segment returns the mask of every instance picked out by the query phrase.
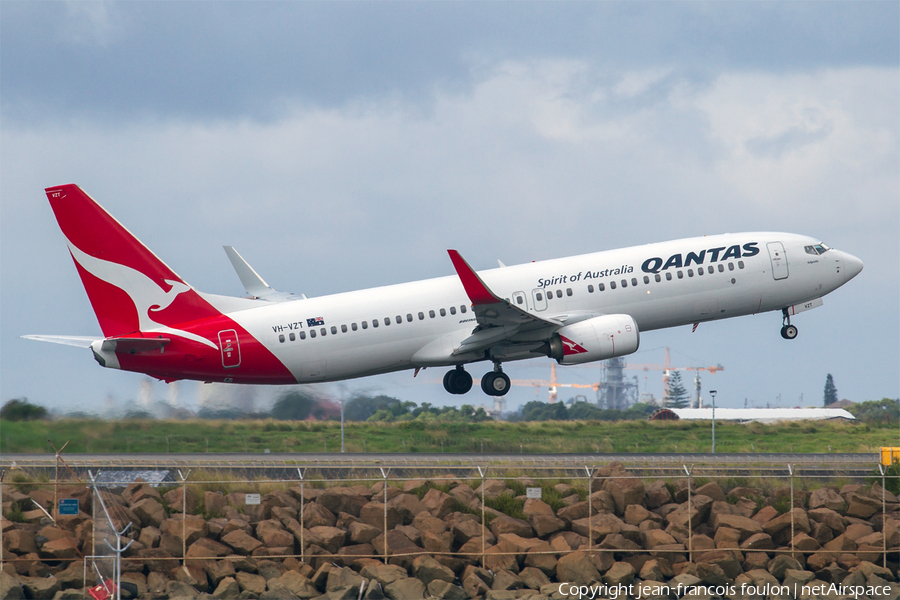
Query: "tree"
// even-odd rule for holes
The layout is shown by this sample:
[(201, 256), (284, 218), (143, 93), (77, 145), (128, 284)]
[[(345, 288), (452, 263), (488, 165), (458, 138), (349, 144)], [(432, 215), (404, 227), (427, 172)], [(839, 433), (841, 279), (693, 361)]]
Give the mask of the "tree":
[(45, 419), (49, 416), (47, 409), (41, 406), (32, 404), (25, 398), (20, 399), (13, 399), (4, 404), (0, 411), (0, 418), (10, 421), (24, 421)]
[(838, 402), (838, 393), (831, 374), (827, 374), (824, 390), (824, 406), (827, 406), (836, 402)]
[(684, 408), (688, 406), (690, 397), (682, 382), (680, 371), (673, 371), (669, 377), (667, 388), (665, 392), (666, 404), (667, 408)]

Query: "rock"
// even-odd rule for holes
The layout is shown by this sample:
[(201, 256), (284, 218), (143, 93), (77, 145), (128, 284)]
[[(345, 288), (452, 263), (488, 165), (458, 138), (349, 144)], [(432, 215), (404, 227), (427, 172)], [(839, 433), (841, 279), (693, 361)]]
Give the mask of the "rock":
[(881, 500), (864, 494), (854, 493), (848, 496), (848, 506), (846, 510), (846, 516), (866, 519), (877, 513), (881, 512)]
[(227, 556), (233, 552), (228, 546), (208, 538), (203, 538), (193, 543), (187, 550), (186, 557), (191, 558), (217, 558)]
[(704, 495), (709, 497), (714, 501), (726, 502), (726, 497), (718, 484), (714, 482), (709, 482), (695, 489), (693, 493), (697, 495)]
[(772, 506), (764, 506), (755, 514), (751, 518), (756, 521), (762, 525), (766, 524), (766, 523), (779, 515), (778, 511)]
[[(769, 535), (765, 533), (759, 533), (752, 535), (739, 544), (742, 550), (767, 550), (774, 549), (775, 547), (774, 543)], [(806, 535), (801, 533), (800, 535)]]
[(419, 579), (413, 578), (404, 578), (395, 581), (384, 587), (384, 595), (393, 600), (417, 600), (424, 599), (426, 589), (424, 584)]
[(360, 517), (361, 508), (370, 502), (366, 496), (359, 494), (359, 490), (336, 488), (326, 488), (316, 500), (317, 503), (323, 506), (334, 514), (341, 512), (346, 512), (356, 517)]
[[(373, 502), (368, 503), (361, 507), (358, 516), (360, 521), (377, 528), (383, 531), (385, 526), (385, 505), (379, 502)], [(387, 510), (387, 529), (392, 529), (398, 525), (402, 524), (402, 520), (398, 511), (395, 507), (388, 505)]]
[(150, 526), (159, 528), (164, 520), (169, 518), (161, 502), (157, 500), (158, 497), (146, 497), (132, 505), (131, 508), (140, 521), (143, 527)]
[[(218, 585), (212, 595), (216, 598), (223, 600), (237, 598), (240, 593), (240, 587), (235, 578), (230, 577), (226, 577)], [(181, 593), (174, 593), (169, 590), (169, 586), (167, 586), (167, 592), (170, 595), (185, 595)]]
[(77, 547), (70, 538), (64, 537), (47, 542), (40, 548), (40, 555), (44, 558), (55, 560), (68, 560), (76, 558), (79, 554)]
[(411, 524), (414, 518), (419, 514), (423, 512), (427, 512), (427, 508), (424, 505), (415, 495), (409, 494), (400, 494), (388, 502), (388, 506), (396, 509), (403, 524), (407, 525)]
[(477, 521), (473, 519), (459, 520), (453, 523), (451, 530), (455, 541), (460, 545), (464, 544), (473, 538), (485, 536), (487, 545), (491, 545), (496, 541), (496, 537), (488, 529), (484, 527)]
[(673, 498), (666, 484), (663, 480), (656, 480), (646, 487), (645, 492), (645, 500), (647, 508), (651, 510), (672, 502)]
[(501, 569), (494, 573), (491, 589), (497, 591), (523, 589), (525, 585), (522, 579), (517, 575), (506, 569)]
[(802, 570), (802, 565), (795, 559), (787, 555), (782, 554), (777, 556), (770, 561), (767, 566), (767, 571), (780, 581), (784, 579), (785, 573), (788, 569), (797, 570)]
[(823, 487), (812, 491), (809, 497), (809, 509), (826, 508), (838, 512), (843, 512), (846, 507), (846, 502), (833, 488)]
[(796, 535), (791, 542), (791, 546), (800, 551), (807, 552), (811, 552), (817, 550), (821, 547), (817, 541), (808, 535), (801, 532)]
[(3, 540), (7, 549), (18, 554), (37, 553), (37, 547), (35, 543), (35, 532), (22, 529), (14, 529), (4, 533)]
[(317, 526), (335, 526), (336, 522), (336, 516), (329, 510), (320, 504), (312, 502), (305, 505), (303, 511), (303, 517), (304, 519), (303, 526), (308, 529)]
[(528, 516), (528, 521), (536, 536), (540, 538), (545, 538), (551, 534), (566, 528), (566, 522), (555, 516), (551, 513), (533, 513)]
[(707, 496), (697, 495), (691, 497), (690, 508), (690, 519), (688, 516), (688, 503), (686, 502), (680, 505), (674, 510), (670, 512), (666, 515), (666, 520), (670, 524), (686, 528), (688, 527), (688, 520), (690, 520), (690, 527), (696, 528), (699, 524), (707, 519), (713, 500)]
[(580, 551), (575, 551), (560, 558), (557, 563), (557, 577), (559, 581), (581, 585), (587, 585), (600, 580), (600, 575), (587, 553)]
[(222, 542), (231, 548), (237, 553), (241, 555), (250, 555), (255, 550), (264, 546), (263, 543), (240, 530), (235, 530), (221, 537)]
[(163, 534), (168, 534), (177, 538), (180, 546), (183, 539), (185, 544), (188, 547), (199, 539), (208, 537), (208, 524), (203, 518), (188, 514), (185, 518), (182, 514), (177, 514), (162, 522), (159, 528)]
[[(163, 496), (172, 514), (178, 513), (182, 513), (185, 509), (184, 503), (182, 497), (183, 487), (178, 487), (164, 494)], [(187, 501), (186, 512), (191, 513), (195, 512), (198, 506), (198, 497), (189, 489), (187, 489), (186, 496)]]
[(783, 585), (788, 586), (790, 590), (799, 589), (804, 585), (815, 578), (815, 574), (809, 571), (792, 569), (786, 569), (784, 573)]
[(310, 542), (321, 546), (328, 552), (334, 554), (344, 545), (348, 534), (344, 531), (335, 527), (317, 526), (310, 529), (310, 534), (315, 539)]
[(463, 588), (469, 598), (484, 597), (490, 590), (490, 589), (484, 580), (474, 575), (470, 575), (463, 578)]
[(452, 583), (456, 578), (455, 573), (450, 569), (442, 565), (430, 556), (417, 556), (413, 562), (413, 573), (416, 578), (420, 579), (424, 584), (438, 579)]
[(453, 511), (457, 501), (450, 495), (438, 489), (430, 489), (424, 496), (421, 502), (424, 507), (428, 510), (430, 514), (441, 520)]
[(51, 599), (61, 589), (57, 579), (51, 575), (47, 577), (29, 577), (19, 576), (17, 579), (24, 593), (26, 598), (43, 599)]
[(788, 512), (772, 519), (765, 523), (762, 527), (763, 531), (768, 534), (774, 539), (781, 531), (786, 531), (788, 536), (791, 532), (792, 517), (793, 519), (794, 532), (802, 532), (808, 534), (811, 530), (806, 511), (800, 508), (795, 508)]
[(626, 562), (615, 562), (612, 566), (603, 576), (603, 581), (609, 586), (628, 586), (633, 582), (635, 574), (635, 570), (633, 566)]
[(740, 542), (755, 534), (763, 532), (763, 527), (756, 521), (752, 519), (737, 515), (731, 515), (713, 514), (711, 517), (711, 526), (716, 529), (723, 527), (727, 527), (736, 530), (740, 533)]
[(524, 563), (527, 567), (536, 568), (543, 572), (548, 577), (555, 577), (558, 561), (549, 542), (543, 541), (532, 547), (525, 555)]
[(408, 574), (406, 570), (396, 565), (390, 565), (378, 564), (364, 567), (361, 572), (362, 577), (369, 580), (376, 580), (385, 586), (399, 579), (407, 578)]
[(464, 589), (453, 584), (442, 580), (435, 580), (428, 583), (427, 587), (428, 595), (445, 600), (464, 600), (470, 597)]
[(534, 532), (531, 526), (525, 521), (504, 515), (493, 519), (490, 523), (490, 528), (495, 537), (499, 538), (501, 534), (510, 533), (526, 538), (534, 537)]
[(286, 590), (295, 597), (305, 599), (318, 597), (322, 592), (316, 587), (310, 579), (294, 571), (286, 571), (277, 578), (272, 578), (267, 581), (267, 586), (269, 590)]
[(542, 570), (532, 567), (526, 567), (519, 572), (519, 577), (527, 588), (535, 590), (539, 590), (545, 585), (550, 584), (550, 579)]

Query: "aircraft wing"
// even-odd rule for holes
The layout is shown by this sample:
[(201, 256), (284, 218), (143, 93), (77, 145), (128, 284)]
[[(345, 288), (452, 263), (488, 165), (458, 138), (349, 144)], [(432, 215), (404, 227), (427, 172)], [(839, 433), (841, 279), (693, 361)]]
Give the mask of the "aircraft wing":
[(254, 299), (259, 299), (274, 302), (280, 302), (303, 299), (307, 297), (301, 294), (299, 298), (292, 293), (280, 292), (270, 287), (262, 278), (243, 258), (232, 246), (223, 246), (226, 253), (249, 296)]
[(451, 249), (448, 253), (471, 303), (478, 324), (471, 336), (462, 341), (459, 347), (454, 350), (453, 355), (480, 350), (508, 340), (517, 333), (536, 329), (561, 327), (563, 323), (555, 319), (538, 317), (495, 295), (459, 253)]

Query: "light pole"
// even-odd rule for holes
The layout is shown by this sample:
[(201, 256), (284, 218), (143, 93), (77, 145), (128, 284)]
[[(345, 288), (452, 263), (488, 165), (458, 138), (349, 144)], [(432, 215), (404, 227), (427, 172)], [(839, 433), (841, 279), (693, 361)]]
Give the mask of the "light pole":
[(710, 390), (710, 394), (712, 398), (712, 453), (715, 454), (715, 398), (718, 390)]

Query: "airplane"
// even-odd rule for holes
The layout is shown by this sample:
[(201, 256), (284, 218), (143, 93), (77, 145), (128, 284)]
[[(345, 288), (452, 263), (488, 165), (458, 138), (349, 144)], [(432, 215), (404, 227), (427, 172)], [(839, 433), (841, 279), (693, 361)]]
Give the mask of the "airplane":
[(782, 312), (781, 337), (791, 340), (799, 334), (790, 317), (824, 304), (821, 298), (849, 281), (864, 269), (861, 260), (810, 237), (789, 233), (757, 232), (704, 236), (510, 266), (476, 272), (456, 249), (447, 250), (456, 275), (310, 298), (273, 290), (232, 247), (224, 247), (248, 294), (246, 298), (206, 294), (191, 287), (77, 185), (67, 184), (45, 190), (104, 337), (30, 335), (25, 338), (89, 348), (102, 367), (143, 373), (167, 382), (181, 379), (242, 384), (290, 384), (336, 381), (398, 371), (450, 366), (442, 381), (450, 394), (466, 394), (474, 385), (465, 365), (488, 361), (494, 366), (480, 379), (483, 392), (500, 397), (510, 390), (510, 380), (501, 367), (504, 362), (548, 356), (564, 366), (624, 356), (637, 351), (643, 332), (772, 311)]

